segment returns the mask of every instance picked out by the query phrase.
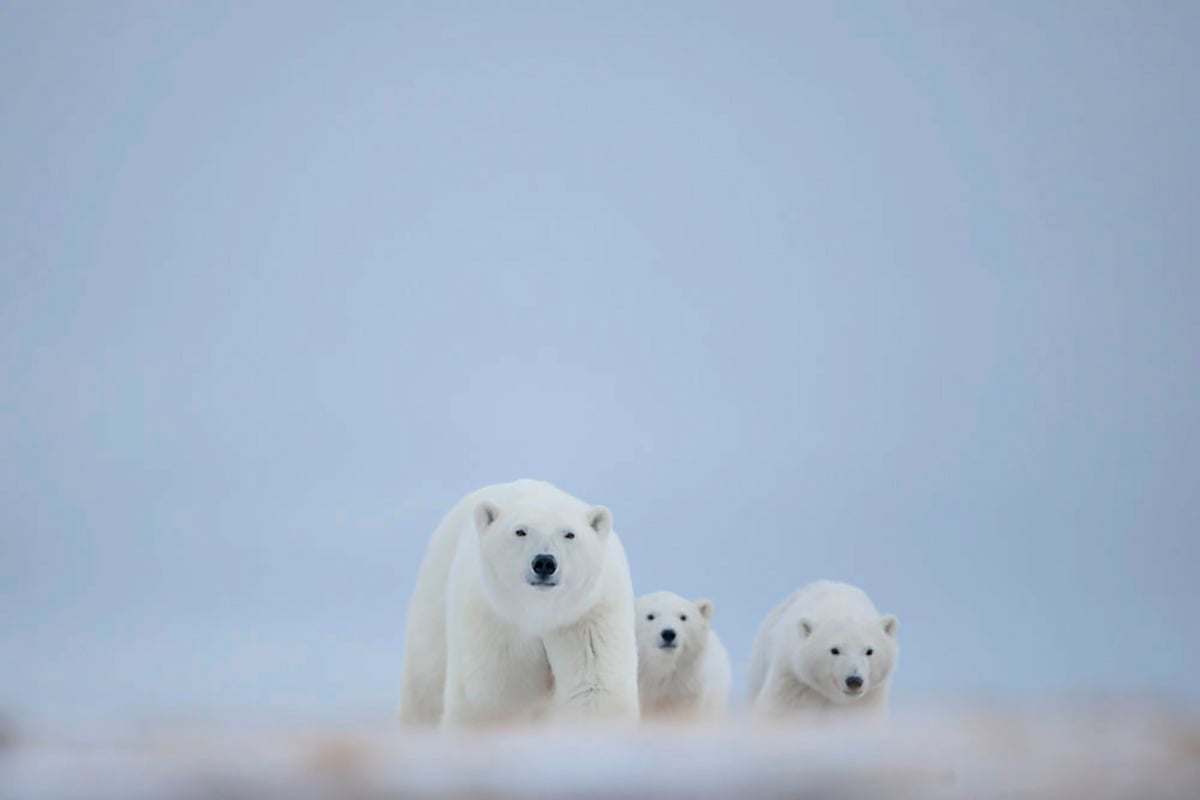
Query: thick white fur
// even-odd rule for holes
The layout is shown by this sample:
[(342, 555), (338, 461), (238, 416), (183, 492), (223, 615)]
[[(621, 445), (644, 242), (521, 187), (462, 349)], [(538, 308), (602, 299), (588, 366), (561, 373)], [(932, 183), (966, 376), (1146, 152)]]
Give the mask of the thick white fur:
[[(638, 719), (636, 643), (633, 618), (634, 598), (626, 556), (606, 508), (589, 505), (543, 481), (523, 480), (481, 488), (458, 501), (433, 533), (409, 606), (399, 714), (405, 724), (486, 725), (555, 717), (633, 721)], [(557, 586), (546, 588), (532, 586), (531, 557), (542, 552), (558, 559)]]
[[(878, 719), (886, 714), (890, 680), (898, 654), (895, 635), (898, 622), (893, 615), (881, 615), (865, 592), (853, 585), (820, 580), (796, 591), (767, 615), (754, 641), (748, 672), (748, 689), (754, 712), (761, 717), (780, 717), (798, 713), (855, 712)], [(845, 679), (854, 674), (862, 679), (861, 695), (848, 694)]]
[[(666, 590), (640, 596), (636, 609), (638, 652), (638, 684), (643, 719), (690, 720), (716, 720), (725, 712), (732, 681), (730, 663), (726, 650), (710, 625), (714, 607), (709, 600), (692, 601)], [(666, 628), (675, 632), (675, 638), (670, 644), (663, 640), (662, 633)]]

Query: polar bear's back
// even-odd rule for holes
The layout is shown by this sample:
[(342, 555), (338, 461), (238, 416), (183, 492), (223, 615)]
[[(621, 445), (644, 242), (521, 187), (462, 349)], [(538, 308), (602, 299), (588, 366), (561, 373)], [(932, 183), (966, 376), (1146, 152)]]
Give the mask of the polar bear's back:
[(785, 612), (789, 618), (811, 617), (819, 619), (842, 618), (862, 618), (880, 616), (874, 604), (863, 590), (850, 584), (834, 581), (822, 580), (807, 585), (790, 596), (790, 602)]
[(509, 483), (496, 484), (480, 489), (467, 496), (464, 501), (469, 500), (471, 510), (480, 500), (488, 500), (502, 507), (519, 505), (535, 507), (551, 511), (560, 510), (574, 511), (589, 508), (588, 504), (576, 497), (547, 482), (533, 479), (520, 479)]

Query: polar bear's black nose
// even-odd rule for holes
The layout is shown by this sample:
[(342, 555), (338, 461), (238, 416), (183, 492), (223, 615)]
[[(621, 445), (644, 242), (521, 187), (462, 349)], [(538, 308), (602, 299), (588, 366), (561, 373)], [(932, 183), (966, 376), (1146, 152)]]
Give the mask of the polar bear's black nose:
[(851, 675), (845, 679), (846, 686), (852, 690), (859, 690), (863, 685), (863, 678), (857, 675)]
[(661, 631), (661, 637), (665, 642), (670, 643), (674, 641), (676, 637), (676, 631), (672, 629), (668, 628)]
[(532, 562), (532, 568), (535, 574), (543, 578), (549, 577), (555, 573), (557, 566), (555, 556), (548, 554), (540, 554), (535, 556)]

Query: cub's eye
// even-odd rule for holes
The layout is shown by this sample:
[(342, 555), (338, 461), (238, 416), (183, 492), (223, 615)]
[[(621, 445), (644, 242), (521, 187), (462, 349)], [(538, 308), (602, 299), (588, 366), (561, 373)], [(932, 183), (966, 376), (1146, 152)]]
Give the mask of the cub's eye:
[(647, 620), (649, 621), (653, 621), (655, 619), (655, 615), (653, 614), (648, 614), (647, 616)]
[(836, 656), (840, 654), (840, 652), (839, 648), (834, 647), (830, 651), (832, 655)]
[(865, 655), (869, 657), (873, 654), (873, 648), (868, 648), (865, 653)]
[(523, 529), (517, 529), (514, 534), (518, 537), (525, 537), (527, 532)]
[(575, 533), (568, 530), (565, 534), (565, 538), (568, 539), (574, 539), (575, 537)]
[(687, 619), (687, 615), (685, 614), (681, 614), (680, 616), (680, 620), (682, 621), (686, 621)]

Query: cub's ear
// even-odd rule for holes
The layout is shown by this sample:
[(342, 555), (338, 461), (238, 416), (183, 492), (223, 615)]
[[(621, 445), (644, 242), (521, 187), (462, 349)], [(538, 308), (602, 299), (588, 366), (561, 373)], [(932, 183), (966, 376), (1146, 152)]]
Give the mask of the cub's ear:
[(601, 539), (605, 539), (612, 529), (612, 521), (611, 512), (605, 506), (593, 506), (587, 513), (587, 519), (588, 523)]
[(802, 638), (806, 638), (812, 634), (815, 626), (812, 620), (806, 617), (802, 617), (798, 623), (798, 629), (801, 634)]
[(695, 601), (695, 604), (701, 615), (706, 621), (711, 621), (714, 611), (714, 605), (713, 601), (705, 599)]
[(881, 617), (881, 624), (884, 632), (887, 635), (894, 638), (898, 627), (898, 619), (895, 615), (889, 614)]
[(480, 536), (484, 535), (490, 527), (501, 514), (500, 509), (494, 504), (486, 501), (482, 501), (476, 507), (474, 513), (474, 519), (477, 530)]

